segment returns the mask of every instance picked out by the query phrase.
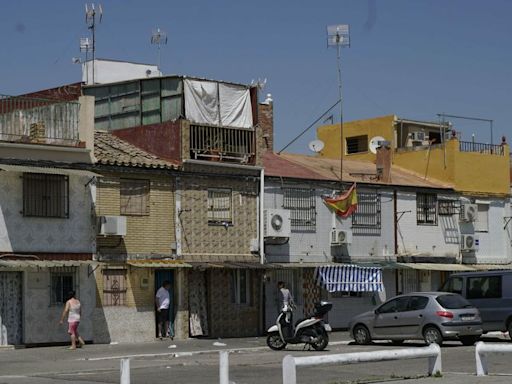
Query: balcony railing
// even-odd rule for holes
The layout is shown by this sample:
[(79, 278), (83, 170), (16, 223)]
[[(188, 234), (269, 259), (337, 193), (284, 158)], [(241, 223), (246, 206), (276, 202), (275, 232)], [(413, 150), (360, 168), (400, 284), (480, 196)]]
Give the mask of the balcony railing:
[(499, 145), (479, 143), (460, 141), (459, 144), (459, 152), (474, 152), (478, 153), (496, 155), (501, 156), (505, 156), (505, 151), (503, 145)]
[(62, 102), (58, 100), (52, 100), (33, 98), (0, 95), (0, 141), (35, 143), (61, 145), (77, 145), (79, 141), (79, 132), (78, 128), (79, 120), (79, 110), (80, 104), (77, 102)]
[(253, 164), (255, 153), (255, 137), (254, 130), (249, 129), (199, 125), (190, 125), (190, 156), (194, 159), (233, 162), (245, 164)]

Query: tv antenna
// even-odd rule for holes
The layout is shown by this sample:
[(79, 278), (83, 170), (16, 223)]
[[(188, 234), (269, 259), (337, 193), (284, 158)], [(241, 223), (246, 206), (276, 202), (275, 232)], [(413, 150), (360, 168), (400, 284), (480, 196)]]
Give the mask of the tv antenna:
[(87, 27), (91, 30), (92, 36), (91, 50), (92, 54), (92, 64), (93, 62), (92, 71), (92, 84), (95, 84), (95, 36), (96, 20), (98, 17), (98, 23), (101, 23), (102, 19), (103, 12), (101, 4), (98, 4), (96, 11), (95, 4), (91, 3), (90, 5), (86, 3), (85, 6), (85, 20)]
[(343, 134), (343, 119), (342, 96), (341, 60), (341, 48), (346, 47), (350, 47), (350, 43), (349, 24), (340, 24), (338, 25), (333, 25), (327, 26), (327, 43), (328, 47), (337, 47), (337, 59), (338, 81), (339, 93), (340, 115), (340, 178), (341, 190), (343, 190), (343, 185), (342, 181), (343, 177), (343, 160), (344, 150), (343, 141), (344, 143)]
[(163, 31), (160, 30), (160, 28), (158, 28), (152, 32), (151, 40), (151, 44), (156, 45), (157, 45), (158, 55), (157, 67), (160, 72), (161, 51), (160, 53), (161, 45), (166, 45), (167, 43), (167, 34)]

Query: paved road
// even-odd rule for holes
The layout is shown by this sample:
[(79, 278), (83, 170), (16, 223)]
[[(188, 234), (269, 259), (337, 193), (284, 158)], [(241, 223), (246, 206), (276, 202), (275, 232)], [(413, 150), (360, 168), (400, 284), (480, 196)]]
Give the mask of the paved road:
[[(230, 380), (238, 384), (282, 384), (281, 363), (284, 355), (304, 356), (319, 355), (314, 351), (303, 351), (301, 347), (288, 347), (286, 351), (275, 352), (266, 348), (264, 338), (246, 338), (244, 339), (168, 341), (141, 344), (87, 345), (83, 350), (69, 351), (62, 347), (36, 348), (12, 350), (0, 350), (0, 384), (33, 384), (78, 383), (82, 384), (119, 383), (119, 358), (129, 357), (131, 366), (131, 383), (189, 383), (208, 384), (218, 382), (218, 350), (232, 350), (230, 357)], [(299, 383), (333, 384), (373, 382), (424, 384), (435, 384), (512, 383), (511, 355), (492, 355), (489, 359), (491, 376), (482, 378), (474, 376), (475, 368), (474, 347), (465, 347), (453, 341), (442, 348), (443, 364), (443, 378), (426, 378), (427, 364), (426, 359), (417, 359), (337, 366), (299, 367), (297, 373)], [(367, 346), (352, 345), (345, 332), (337, 332), (332, 335), (327, 354), (379, 350), (390, 350), (398, 348), (388, 343), (377, 343)], [(505, 338), (485, 339), (485, 341), (509, 343)], [(424, 346), (420, 343), (406, 343), (400, 348)], [(213, 345), (219, 343), (227, 345)]]

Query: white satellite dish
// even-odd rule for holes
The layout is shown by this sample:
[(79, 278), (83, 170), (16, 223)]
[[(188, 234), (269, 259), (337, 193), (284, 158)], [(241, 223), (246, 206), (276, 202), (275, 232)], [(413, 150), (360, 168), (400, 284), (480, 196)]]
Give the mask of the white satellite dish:
[(369, 151), (370, 149), (371, 153), (376, 154), (376, 151), (379, 146), (380, 146), (380, 142), (382, 142), (386, 141), (385, 138), (384, 138), (380, 136), (374, 136), (370, 141), (369, 146)]
[(312, 140), (308, 145), (309, 149), (312, 151), (317, 153), (321, 151), (324, 147), (324, 142), (320, 140)]

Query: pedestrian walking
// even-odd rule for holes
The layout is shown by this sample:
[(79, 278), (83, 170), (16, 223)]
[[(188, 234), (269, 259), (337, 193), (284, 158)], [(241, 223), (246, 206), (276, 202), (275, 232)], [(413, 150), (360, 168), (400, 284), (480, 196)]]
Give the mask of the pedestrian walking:
[(68, 300), (67, 300), (59, 322), (62, 325), (67, 315), (68, 327), (68, 332), (70, 336), (71, 340), (71, 346), (68, 348), (71, 350), (82, 347), (85, 343), (81, 336), (80, 336), (78, 332), (78, 328), (81, 318), (81, 310), (82, 310), (80, 301), (76, 297), (75, 291), (70, 291), (68, 294)]
[(161, 339), (168, 336), (172, 339), (172, 336), (169, 327), (169, 318), (170, 298), (170, 294), (169, 290), (171, 285), (169, 281), (165, 280), (162, 285), (158, 290), (155, 296), (155, 302), (157, 310), (158, 336)]

